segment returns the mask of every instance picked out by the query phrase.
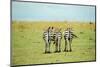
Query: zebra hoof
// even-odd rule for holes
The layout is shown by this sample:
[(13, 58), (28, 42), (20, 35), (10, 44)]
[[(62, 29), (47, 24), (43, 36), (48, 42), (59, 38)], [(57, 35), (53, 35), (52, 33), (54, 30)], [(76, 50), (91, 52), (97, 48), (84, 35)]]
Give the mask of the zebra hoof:
[(51, 53), (49, 50), (47, 53)]
[(58, 52), (58, 53), (62, 51), (60, 50), (56, 52)]
[(58, 51), (58, 52), (62, 52), (60, 51), (62, 50)]
[(69, 50), (69, 52), (72, 52), (72, 50)]
[(46, 51), (45, 54), (47, 53)]
[(51, 53), (49, 50), (48, 52), (44, 52), (47, 53)]
[(59, 52), (57, 51), (53, 52), (55, 53)]
[(68, 50), (64, 50), (64, 52), (68, 52)]

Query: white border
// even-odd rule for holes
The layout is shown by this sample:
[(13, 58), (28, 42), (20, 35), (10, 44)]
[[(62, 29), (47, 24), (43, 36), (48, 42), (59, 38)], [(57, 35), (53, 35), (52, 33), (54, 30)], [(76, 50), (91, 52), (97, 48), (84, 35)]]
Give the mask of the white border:
[(8, 67), (10, 63), (10, 0), (0, 0), (0, 67)]

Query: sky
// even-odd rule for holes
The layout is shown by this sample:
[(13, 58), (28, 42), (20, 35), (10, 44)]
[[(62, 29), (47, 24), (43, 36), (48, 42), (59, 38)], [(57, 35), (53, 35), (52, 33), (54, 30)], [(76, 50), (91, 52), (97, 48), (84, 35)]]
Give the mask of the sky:
[(12, 20), (25, 20), (23, 21), (28, 20), (34, 20), (38, 21), (42, 20), (53, 21), (62, 21), (69, 20), (74, 21), (72, 20), (81, 21), (93, 21), (94, 23), (95, 19), (95, 7), (93, 6), (85, 6), (73, 5), (69, 5), (53, 4), (41, 3), (25, 2), (14, 2), (16, 1), (12, 2)]

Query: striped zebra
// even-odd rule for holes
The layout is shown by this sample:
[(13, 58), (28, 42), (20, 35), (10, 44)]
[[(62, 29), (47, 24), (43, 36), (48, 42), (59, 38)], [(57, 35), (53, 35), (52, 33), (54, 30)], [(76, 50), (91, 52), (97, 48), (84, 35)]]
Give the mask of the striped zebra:
[(45, 42), (45, 53), (50, 53), (50, 47), (52, 40), (54, 45), (55, 43), (55, 52), (60, 52), (61, 39), (61, 35), (62, 37), (60, 30), (55, 32), (55, 31), (54, 27), (49, 27), (43, 34), (43, 38)]
[(61, 42), (62, 36), (61, 29), (59, 29), (59, 30), (55, 32), (55, 52), (61, 52)]
[(66, 52), (70, 51), (71, 53), (72, 49), (71, 46), (73, 38), (78, 36), (74, 35), (76, 34), (73, 34), (72, 28), (67, 28), (64, 33), (65, 44), (65, 48), (64, 51)]
[(50, 26), (45, 32), (44, 30), (43, 37), (43, 38), (45, 42), (45, 53), (50, 53), (50, 42), (51, 44), (50, 37)]

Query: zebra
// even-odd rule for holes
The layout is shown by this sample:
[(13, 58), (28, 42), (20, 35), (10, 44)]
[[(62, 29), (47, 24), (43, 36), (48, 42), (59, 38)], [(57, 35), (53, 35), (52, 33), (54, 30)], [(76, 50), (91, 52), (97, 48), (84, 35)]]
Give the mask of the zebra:
[(64, 33), (65, 44), (65, 48), (64, 51), (67, 52), (71, 52), (72, 50), (71, 46), (73, 38), (76, 37), (76, 38), (78, 37), (74, 34), (73, 33), (72, 28), (67, 28)]
[(50, 53), (50, 48), (51, 42), (52, 40), (54, 45), (55, 43), (55, 52), (60, 52), (60, 48), (61, 40), (61, 35), (62, 37), (60, 30), (55, 32), (55, 30), (58, 30), (53, 27), (49, 27), (43, 34), (43, 38), (45, 42), (45, 53)]
[(62, 36), (61, 29), (59, 29), (59, 30), (55, 32), (55, 52), (61, 52), (61, 42)]
[(50, 42), (51, 44), (50, 39), (50, 26), (45, 32), (44, 30), (43, 36), (44, 42), (45, 40), (45, 53), (50, 53)]

